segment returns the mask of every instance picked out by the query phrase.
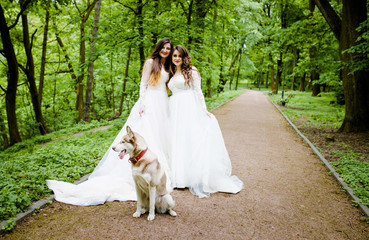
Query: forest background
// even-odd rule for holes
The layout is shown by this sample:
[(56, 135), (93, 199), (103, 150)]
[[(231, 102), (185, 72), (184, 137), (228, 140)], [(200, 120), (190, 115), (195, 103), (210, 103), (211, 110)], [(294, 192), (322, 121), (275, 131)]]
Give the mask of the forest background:
[[(292, 90), (297, 88), (301, 91), (311, 88), (315, 97), (322, 91), (336, 91), (338, 103), (342, 104), (346, 101), (346, 114), (341, 131), (367, 131), (369, 127), (368, 94), (368, 41), (367, 1), (332, 1), (327, 5), (328, 1), (296, 0), (214, 1), (201, 1), (195, 0), (177, 1), (69, 0), (52, 1), (20, 0), (3, 2), (0, 6), (1, 35), (0, 78), (1, 91), (0, 102), (1, 149), (39, 134), (44, 134), (71, 126), (82, 120), (86, 121), (118, 118), (124, 110), (128, 112), (138, 97), (140, 73), (144, 62), (158, 40), (164, 37), (170, 38), (174, 43), (183, 45), (189, 49), (194, 63), (201, 71), (203, 90), (206, 97), (222, 92), (226, 88), (238, 88), (258, 81), (276, 93), (282, 84)], [(285, 77), (282, 83), (282, 71)]]
[[(194, 65), (200, 70), (204, 95), (208, 99), (216, 98), (226, 91), (244, 88), (266, 88), (270, 94), (282, 94), (282, 99), (276, 101), (286, 104), (293, 95), (283, 95), (285, 91), (309, 92), (309, 97), (316, 98), (329, 91), (336, 97), (326, 104), (342, 106), (345, 110), (335, 131), (346, 132), (367, 132), (369, 128), (369, 40), (368, 2), (361, 0), (227, 0), (68, 0), (6, 0), (0, 2), (0, 150), (15, 152), (27, 145), (26, 140), (43, 136), (43, 141), (48, 141), (52, 132), (68, 131), (76, 125), (82, 125), (89, 122), (98, 125), (114, 119), (123, 120), (139, 97), (140, 73), (145, 60), (150, 54), (158, 40), (165, 37), (170, 38), (175, 45), (182, 45), (189, 49)], [(30, 202), (23, 199), (13, 199), (12, 202)], [(18, 211), (8, 209), (3, 212), (13, 213)], [(79, 173), (84, 175), (90, 168)], [(28, 205), (22, 203), (22, 208)], [(3, 219), (12, 215), (7, 214)]]

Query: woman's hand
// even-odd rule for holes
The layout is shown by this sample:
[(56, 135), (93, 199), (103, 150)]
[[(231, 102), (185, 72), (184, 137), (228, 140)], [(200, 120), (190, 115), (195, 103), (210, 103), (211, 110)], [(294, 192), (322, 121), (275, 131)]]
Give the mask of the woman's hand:
[(208, 117), (211, 117), (213, 114), (206, 110), (207, 111), (205, 111)]
[(145, 105), (142, 105), (139, 112), (139, 115), (142, 116), (142, 115), (145, 111)]

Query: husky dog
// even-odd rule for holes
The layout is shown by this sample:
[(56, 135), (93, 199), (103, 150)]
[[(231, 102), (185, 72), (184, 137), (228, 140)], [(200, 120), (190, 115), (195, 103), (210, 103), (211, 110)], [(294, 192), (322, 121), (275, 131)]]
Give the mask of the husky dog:
[(148, 148), (144, 138), (137, 133), (132, 131), (130, 127), (126, 126), (127, 133), (119, 143), (111, 148), (115, 151), (119, 153), (119, 158), (122, 159), (128, 153), (130, 157), (129, 161), (132, 163), (132, 173), (135, 184), (137, 199), (137, 209), (133, 216), (134, 217), (139, 217), (143, 214), (149, 211), (148, 220), (150, 221), (155, 218), (155, 210), (159, 213), (163, 213), (167, 212), (172, 216), (177, 216), (176, 212), (172, 210), (175, 204), (174, 200), (170, 194), (171, 190), (167, 188), (167, 176), (165, 171), (159, 162), (157, 156)]

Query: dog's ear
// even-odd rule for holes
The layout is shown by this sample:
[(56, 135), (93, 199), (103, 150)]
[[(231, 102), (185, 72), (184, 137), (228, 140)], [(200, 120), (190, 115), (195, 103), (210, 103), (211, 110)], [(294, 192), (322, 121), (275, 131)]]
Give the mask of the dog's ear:
[(128, 126), (126, 127), (127, 133), (127, 134), (130, 138), (134, 137), (134, 135), (130, 127)]

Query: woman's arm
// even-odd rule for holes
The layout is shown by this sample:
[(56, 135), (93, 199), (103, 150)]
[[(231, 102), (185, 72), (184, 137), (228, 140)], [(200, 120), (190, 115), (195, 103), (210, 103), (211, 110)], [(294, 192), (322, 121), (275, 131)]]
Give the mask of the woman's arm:
[(201, 77), (199, 71), (194, 67), (193, 66), (192, 75), (193, 80), (192, 84), (194, 91), (202, 108), (209, 117), (212, 115), (211, 113), (207, 111), (207, 109), (203, 93), (201, 89)]
[(148, 83), (149, 81), (152, 68), (153, 59), (149, 58), (151, 59), (146, 60), (146, 61), (143, 68), (141, 80), (140, 85), (140, 107), (141, 105), (139, 114), (142, 115), (145, 111), (145, 95), (147, 88)]

